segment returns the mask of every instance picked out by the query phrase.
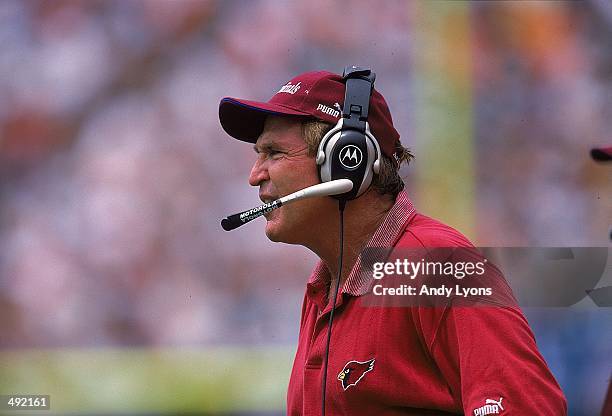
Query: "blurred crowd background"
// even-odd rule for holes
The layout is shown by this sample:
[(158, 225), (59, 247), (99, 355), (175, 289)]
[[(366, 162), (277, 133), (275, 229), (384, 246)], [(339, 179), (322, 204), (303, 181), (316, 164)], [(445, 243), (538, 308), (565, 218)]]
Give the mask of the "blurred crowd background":
[[(433, 29), (424, 27), (423, 15), (435, 16), (439, 7), (451, 23), (435, 36), (451, 46), (459, 34), (469, 54), (467, 85), (469, 136), (458, 138), (470, 152), (472, 193), (461, 196), (472, 202), (471, 220), (446, 219), (480, 245), (549, 246), (607, 246), (612, 210), (611, 169), (588, 159), (589, 147), (612, 142), (612, 8), (606, 0), (575, 2), (461, 2), (350, 1), (180, 1), (160, 0), (56, 1), (2, 0), (0, 10), (0, 350), (155, 347), (295, 346), (305, 281), (316, 258), (305, 249), (267, 242), (261, 220), (230, 234), (221, 231), (219, 218), (258, 204), (257, 192), (246, 183), (254, 155), (250, 146), (229, 139), (219, 126), (217, 110), (220, 97), (231, 96), (265, 100), (296, 73), (321, 68), (338, 72), (347, 64), (371, 65), (378, 76), (376, 86), (386, 97), (405, 146), (415, 149), (416, 161), (405, 171), (407, 190), (422, 213), (434, 215), (439, 207), (418, 197), (434, 185), (418, 179), (433, 166), (418, 161), (431, 146), (417, 137), (433, 121), (417, 111), (428, 98), (419, 84), (419, 60), (442, 59), (419, 41)], [(612, 368), (612, 314), (586, 303), (571, 309), (526, 309), (540, 348), (569, 399), (571, 415), (592, 415), (600, 409)], [(452, 30), (453, 14), (468, 19), (467, 32)], [(452, 158), (455, 148), (441, 149)]]

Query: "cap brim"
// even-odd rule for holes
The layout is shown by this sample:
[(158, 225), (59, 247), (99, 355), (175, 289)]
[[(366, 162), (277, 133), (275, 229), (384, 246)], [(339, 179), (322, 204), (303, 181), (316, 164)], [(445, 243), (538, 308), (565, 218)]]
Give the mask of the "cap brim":
[(601, 161), (611, 161), (612, 159), (612, 146), (609, 147), (597, 148), (595, 148), (591, 149), (591, 156), (594, 160)]
[(263, 130), (266, 117), (270, 115), (305, 117), (313, 117), (309, 114), (286, 106), (276, 104), (238, 99), (230, 97), (226, 97), (221, 100), (219, 107), (219, 117), (221, 125), (227, 134), (235, 138), (246, 142), (255, 143)]

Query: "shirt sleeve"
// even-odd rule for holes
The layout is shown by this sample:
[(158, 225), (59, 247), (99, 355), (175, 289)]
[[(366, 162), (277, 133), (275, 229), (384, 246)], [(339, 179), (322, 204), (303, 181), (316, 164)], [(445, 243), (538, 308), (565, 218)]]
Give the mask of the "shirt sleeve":
[(513, 307), (479, 306), (481, 307), (447, 307), (439, 318), (437, 330), (432, 333), (429, 348), (433, 358), (447, 381), (454, 397), (458, 399), (466, 415), (482, 416), (491, 414), (514, 415), (567, 415), (567, 406), (563, 393), (536, 346), (535, 339), (520, 309)]

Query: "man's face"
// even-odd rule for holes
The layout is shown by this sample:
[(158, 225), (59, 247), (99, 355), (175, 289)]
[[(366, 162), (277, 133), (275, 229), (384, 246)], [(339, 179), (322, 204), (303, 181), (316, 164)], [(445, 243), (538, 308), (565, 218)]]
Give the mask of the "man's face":
[[(314, 158), (307, 155), (307, 146), (302, 137), (301, 130), (301, 123), (294, 119), (272, 116), (268, 116), (264, 128), (254, 147), (258, 157), (250, 173), (249, 182), (251, 186), (260, 186), (259, 195), (262, 201), (268, 202), (315, 184), (320, 183)], [(270, 240), (295, 244), (305, 244), (311, 239), (318, 217), (323, 213), (326, 206), (330, 204), (329, 198), (320, 197), (303, 200), (282, 207), (267, 214), (266, 234)]]

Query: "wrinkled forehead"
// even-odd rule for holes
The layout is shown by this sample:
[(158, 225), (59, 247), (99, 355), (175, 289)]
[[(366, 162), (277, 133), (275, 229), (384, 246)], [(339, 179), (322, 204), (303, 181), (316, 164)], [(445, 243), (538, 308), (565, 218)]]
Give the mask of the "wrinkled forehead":
[(295, 145), (305, 145), (302, 134), (302, 121), (291, 117), (268, 116), (264, 124), (264, 129), (257, 139), (256, 146), (261, 146), (273, 144), (294, 146)]

